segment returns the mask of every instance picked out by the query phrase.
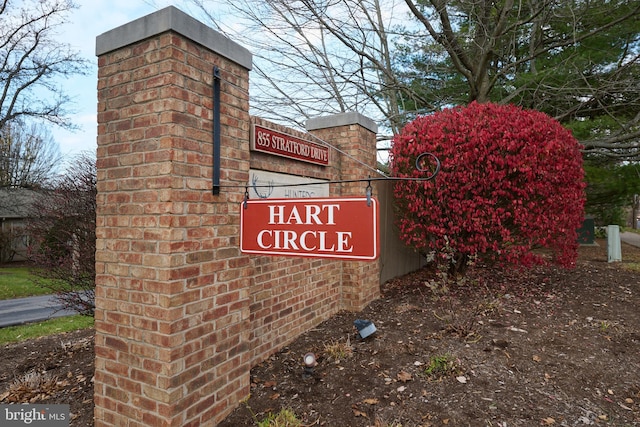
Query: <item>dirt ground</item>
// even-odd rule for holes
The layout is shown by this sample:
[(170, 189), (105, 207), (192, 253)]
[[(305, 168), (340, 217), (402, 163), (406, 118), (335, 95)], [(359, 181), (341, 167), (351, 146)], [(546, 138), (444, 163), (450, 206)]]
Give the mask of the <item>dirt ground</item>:
[[(269, 414), (284, 408), (291, 409), (306, 426), (354, 427), (471, 426), (640, 426), (640, 249), (623, 244), (623, 263), (606, 263), (606, 240), (597, 247), (581, 247), (579, 266), (571, 271), (548, 268), (523, 271), (473, 268), (463, 283), (443, 289), (434, 271), (424, 270), (385, 284), (382, 297), (359, 313), (341, 313), (319, 325), (251, 371), (251, 395), (221, 425), (227, 427), (254, 426)], [(91, 330), (3, 346), (0, 370), (0, 402), (69, 403), (74, 417), (70, 426), (92, 426), (93, 343)], [(371, 337), (360, 339), (352, 323), (357, 319), (372, 320), (377, 330)], [(312, 371), (305, 371), (301, 358), (308, 352), (316, 353), (318, 363)], [(37, 376), (50, 378), (41, 385), (27, 384)]]

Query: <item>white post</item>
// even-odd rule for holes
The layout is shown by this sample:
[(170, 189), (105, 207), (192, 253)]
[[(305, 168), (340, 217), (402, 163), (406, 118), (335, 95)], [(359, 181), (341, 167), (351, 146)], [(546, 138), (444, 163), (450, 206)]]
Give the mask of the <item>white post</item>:
[(607, 242), (608, 262), (618, 262), (622, 260), (621, 253), (621, 247), (619, 227), (618, 225), (608, 225), (607, 230), (607, 234), (608, 238)]

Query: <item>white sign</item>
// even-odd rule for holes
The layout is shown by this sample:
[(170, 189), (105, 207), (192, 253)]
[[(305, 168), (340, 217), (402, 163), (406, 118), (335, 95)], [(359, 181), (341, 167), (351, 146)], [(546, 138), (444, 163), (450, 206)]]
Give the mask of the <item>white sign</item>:
[(249, 196), (250, 199), (283, 198), (308, 198), (329, 197), (329, 185), (327, 180), (323, 180), (279, 173), (270, 172), (261, 170), (250, 169)]

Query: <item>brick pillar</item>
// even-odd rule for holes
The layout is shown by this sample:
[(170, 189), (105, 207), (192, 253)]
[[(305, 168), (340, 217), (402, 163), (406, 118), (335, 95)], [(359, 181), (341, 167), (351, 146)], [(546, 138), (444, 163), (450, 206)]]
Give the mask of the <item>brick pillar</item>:
[[(338, 164), (340, 180), (352, 180), (379, 176), (374, 171), (353, 160), (354, 159), (375, 169), (377, 163), (376, 140), (377, 126), (373, 121), (358, 113), (352, 112), (311, 119), (306, 124), (307, 130), (321, 139), (333, 145), (351, 157), (346, 156), (335, 151), (331, 153), (334, 162)], [(353, 311), (360, 311), (368, 304), (380, 296), (379, 272), (380, 268), (378, 261), (371, 262), (357, 261), (343, 261), (342, 273), (341, 308)], [(367, 183), (350, 183), (341, 185), (340, 196), (364, 196), (366, 191)]]
[(248, 77), (252, 54), (172, 6), (100, 35), (95, 42), (98, 59), (98, 168), (96, 282), (96, 326), (95, 426), (188, 426), (215, 425), (249, 393), (249, 355), (247, 347), (249, 328), (248, 278), (253, 275), (248, 257), (240, 255), (238, 245), (239, 209), (244, 189), (224, 188), (219, 196), (212, 195), (213, 64), (219, 66), (221, 79), (222, 184), (243, 184), (248, 181), (249, 155)]

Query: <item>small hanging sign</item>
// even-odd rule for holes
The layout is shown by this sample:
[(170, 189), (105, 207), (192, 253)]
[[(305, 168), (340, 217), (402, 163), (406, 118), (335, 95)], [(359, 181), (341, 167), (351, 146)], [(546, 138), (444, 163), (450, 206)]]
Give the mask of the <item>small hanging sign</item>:
[(279, 256), (283, 255), (352, 260), (375, 260), (379, 253), (379, 220), (378, 203), (375, 198), (359, 197), (341, 198), (291, 199), (270, 199), (246, 200), (241, 206), (240, 250), (244, 253)]
[(325, 146), (309, 141), (262, 126), (255, 124), (252, 127), (251, 140), (251, 149), (275, 155), (325, 166), (329, 165), (329, 147)]

